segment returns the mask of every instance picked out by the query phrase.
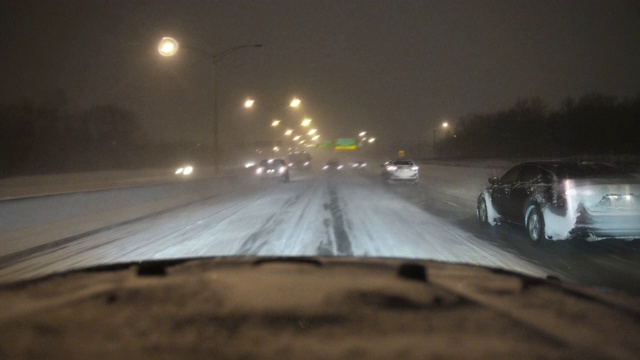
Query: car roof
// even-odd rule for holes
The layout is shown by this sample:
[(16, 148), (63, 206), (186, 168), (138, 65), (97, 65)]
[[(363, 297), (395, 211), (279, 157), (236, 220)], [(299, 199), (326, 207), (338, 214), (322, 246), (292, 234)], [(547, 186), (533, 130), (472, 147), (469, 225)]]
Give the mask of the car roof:
[(597, 161), (581, 161), (559, 160), (546, 160), (544, 161), (540, 161), (526, 162), (518, 165), (535, 165), (552, 172), (561, 177), (575, 178), (579, 178), (619, 176), (625, 177), (632, 176), (628, 171), (609, 163)]

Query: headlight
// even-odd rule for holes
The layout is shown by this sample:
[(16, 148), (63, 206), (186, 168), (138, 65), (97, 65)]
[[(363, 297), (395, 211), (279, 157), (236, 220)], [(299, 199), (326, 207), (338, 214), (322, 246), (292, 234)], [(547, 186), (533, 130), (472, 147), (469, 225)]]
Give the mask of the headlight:
[(278, 170), (280, 174), (284, 173), (286, 171), (286, 167), (279, 167)]
[(328, 165), (325, 165), (325, 167), (324, 165), (322, 169), (324, 170), (328, 169)]
[(262, 167), (258, 167), (256, 170), (256, 174), (259, 175), (263, 173), (264, 172), (264, 168)]
[(338, 165), (337, 169), (342, 169), (343, 167), (343, 165)]
[(418, 166), (415, 166), (415, 165), (411, 167), (411, 170), (416, 171), (418, 170)]
[(304, 163), (304, 166), (306, 166), (310, 165), (310, 162), (308, 161)]
[(191, 166), (186, 166), (183, 171), (182, 174), (186, 176), (190, 175), (193, 171), (193, 167)]
[(389, 167), (388, 165), (386, 169), (389, 171), (395, 171), (397, 170), (397, 166), (391, 165)]
[(255, 163), (253, 162), (248, 162), (244, 164), (245, 168), (249, 168), (255, 166)]

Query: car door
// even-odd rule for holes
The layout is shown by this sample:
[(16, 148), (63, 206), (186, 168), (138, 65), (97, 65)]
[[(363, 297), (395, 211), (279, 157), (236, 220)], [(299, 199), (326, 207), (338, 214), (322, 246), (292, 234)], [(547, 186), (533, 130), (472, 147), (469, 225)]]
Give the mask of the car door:
[(499, 179), (497, 184), (493, 186), (491, 190), (491, 194), (492, 204), (494, 208), (501, 217), (507, 217), (506, 207), (508, 204), (508, 199), (510, 195), (512, 185), (517, 181), (518, 176), (521, 169), (522, 169), (522, 165), (518, 165), (508, 171)]
[(542, 176), (542, 169), (534, 164), (528, 164), (523, 166), (516, 181), (512, 185), (507, 197), (505, 199), (505, 207), (506, 215), (511, 221), (519, 223), (524, 223), (524, 211), (525, 203), (527, 203), (534, 192)]

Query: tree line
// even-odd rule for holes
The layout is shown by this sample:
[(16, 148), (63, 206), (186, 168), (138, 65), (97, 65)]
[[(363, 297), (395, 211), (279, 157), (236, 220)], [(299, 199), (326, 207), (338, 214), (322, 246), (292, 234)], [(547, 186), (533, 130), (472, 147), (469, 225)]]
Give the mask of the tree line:
[(116, 104), (101, 104), (77, 113), (68, 112), (66, 98), (63, 92), (56, 92), (40, 103), (27, 99), (15, 104), (0, 105), (0, 177), (21, 174), (87, 170), (116, 167), (130, 161), (127, 159), (147, 144), (147, 137), (143, 127), (138, 120), (134, 113)]
[(438, 156), (466, 158), (522, 158), (579, 156), (592, 155), (640, 155), (640, 97), (620, 99), (616, 97), (595, 93), (582, 96), (578, 99), (566, 98), (557, 108), (551, 109), (538, 97), (518, 100), (513, 106), (506, 110), (484, 114), (473, 114), (460, 118), (444, 138), (437, 142), (436, 151)]

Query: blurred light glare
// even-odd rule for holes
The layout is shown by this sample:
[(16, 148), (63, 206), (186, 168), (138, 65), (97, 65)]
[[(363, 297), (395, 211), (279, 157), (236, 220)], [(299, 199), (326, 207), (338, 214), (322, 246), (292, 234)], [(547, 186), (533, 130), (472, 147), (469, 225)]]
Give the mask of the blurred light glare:
[(369, 137), (368, 142), (371, 143), (375, 142), (376, 139), (374, 138), (370, 138)]
[(191, 166), (187, 166), (184, 168), (183, 175), (189, 175), (193, 173), (193, 167)]
[(293, 139), (295, 141), (299, 140), (301, 137), (300, 135), (296, 135)]
[(359, 134), (360, 137), (364, 137), (366, 135), (366, 131), (361, 131)]
[(311, 129), (308, 133), (308, 135), (312, 135), (316, 134), (317, 130), (318, 129), (313, 128), (315, 129)]
[(178, 42), (174, 39), (170, 37), (163, 37), (159, 43), (158, 48), (158, 52), (163, 56), (172, 56), (176, 54), (179, 48), (179, 46)]
[(287, 129), (284, 134), (286, 136), (291, 136), (293, 134), (293, 130), (289, 129)]
[(300, 106), (301, 102), (302, 101), (298, 98), (293, 98), (290, 103), (290, 106), (296, 108)]
[(312, 121), (313, 120), (309, 118), (305, 118), (305, 120), (304, 118), (301, 124), (302, 126), (306, 127), (310, 125)]
[(321, 137), (319, 135), (316, 135), (312, 137), (313, 142), (314, 141), (316, 141)]
[(273, 120), (272, 124), (270, 125), (273, 127), (277, 127), (280, 123), (282, 121), (278, 120)]
[(442, 126), (443, 128), (447, 128), (449, 126), (448, 122), (443, 122)]
[(252, 99), (248, 99), (246, 100), (245, 101), (243, 106), (246, 108), (250, 108), (253, 107), (255, 101)]

